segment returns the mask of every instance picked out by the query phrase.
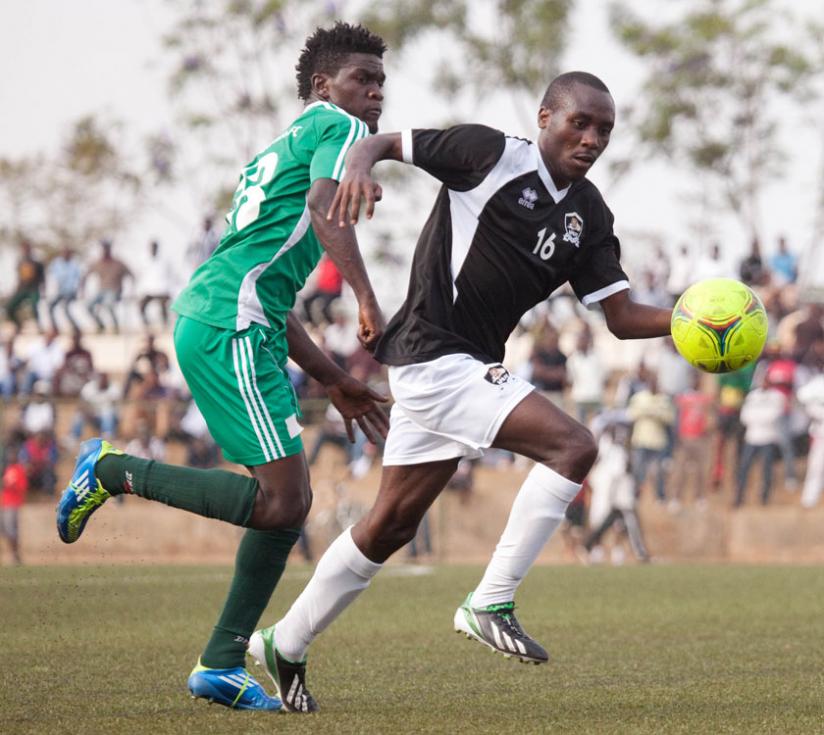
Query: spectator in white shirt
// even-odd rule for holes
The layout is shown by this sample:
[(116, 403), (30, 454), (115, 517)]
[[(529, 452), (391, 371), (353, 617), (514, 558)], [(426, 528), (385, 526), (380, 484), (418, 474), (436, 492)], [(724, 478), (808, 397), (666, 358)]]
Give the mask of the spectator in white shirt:
[(570, 396), (576, 407), (578, 420), (585, 425), (593, 415), (600, 411), (606, 377), (601, 358), (594, 352), (592, 335), (588, 327), (579, 334), (576, 349), (567, 359), (567, 372), (571, 385)]
[(694, 280), (694, 272), (695, 264), (688, 247), (687, 243), (682, 243), (672, 261), (667, 284), (667, 290), (670, 294), (671, 302), (673, 304)]
[(805, 411), (812, 421), (809, 431), (811, 442), (810, 449), (808, 454), (806, 474), (801, 497), (801, 505), (805, 508), (812, 508), (818, 503), (821, 493), (824, 488), (824, 374), (818, 374), (799, 389), (797, 396)]
[(51, 328), (42, 338), (38, 338), (31, 346), (26, 361), (26, 373), (23, 386), (22, 393), (26, 395), (30, 394), (35, 383), (41, 381), (47, 385), (49, 390), (51, 390), (53, 380), (56, 373), (64, 363), (65, 357), (65, 350), (57, 339), (57, 332)]
[(48, 384), (39, 382), (34, 387), (32, 398), (23, 408), (21, 414), (21, 425), (26, 434), (31, 436), (42, 432), (49, 433), (53, 431), (55, 423), (55, 410), (53, 404), (49, 401)]
[(691, 282), (695, 282), (712, 278), (726, 278), (739, 279), (735, 269), (730, 263), (726, 261), (722, 253), (720, 245), (716, 242), (711, 245), (708, 252), (697, 259), (692, 268), (692, 277)]
[(171, 296), (171, 280), (172, 270), (168, 262), (161, 255), (158, 241), (152, 240), (149, 244), (148, 258), (142, 260), (138, 273), (136, 289), (141, 318), (146, 327), (150, 326), (147, 311), (148, 306), (153, 300), (159, 303), (163, 328), (168, 325), (168, 306)]
[(741, 409), (740, 419), (745, 429), (744, 442), (738, 472), (736, 496), (734, 502), (734, 507), (742, 506), (751, 468), (755, 461), (761, 457), (763, 464), (761, 492), (761, 502), (764, 506), (768, 503), (772, 488), (773, 467), (778, 451), (786, 406), (786, 397), (781, 391), (774, 388), (761, 386), (749, 392)]

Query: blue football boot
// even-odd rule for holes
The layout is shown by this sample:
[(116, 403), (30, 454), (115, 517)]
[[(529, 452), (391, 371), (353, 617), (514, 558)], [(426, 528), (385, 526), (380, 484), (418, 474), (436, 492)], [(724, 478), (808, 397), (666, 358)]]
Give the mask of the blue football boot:
[(188, 688), (193, 697), (202, 698), (234, 709), (279, 711), (283, 707), (280, 699), (268, 696), (262, 686), (242, 667), (223, 669), (209, 669), (198, 662), (188, 678)]
[(71, 479), (57, 506), (57, 530), (63, 543), (73, 543), (80, 537), (89, 518), (111, 495), (102, 485), (95, 475), (95, 466), (100, 459), (111, 454), (124, 454), (106, 441), (99, 438), (88, 439), (81, 446)]

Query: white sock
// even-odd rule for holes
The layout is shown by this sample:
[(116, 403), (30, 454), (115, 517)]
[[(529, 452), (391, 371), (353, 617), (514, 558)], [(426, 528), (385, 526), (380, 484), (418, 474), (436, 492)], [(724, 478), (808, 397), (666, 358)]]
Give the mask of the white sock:
[(568, 480), (544, 465), (536, 464), (523, 483), (512, 506), (507, 524), (481, 582), (472, 595), (471, 603), (474, 608), (513, 601), (516, 589), (547, 542), (563, 519), (568, 505), (580, 490), (581, 485)]
[(291, 661), (302, 661), (311, 642), (337, 618), (369, 585), (372, 578), (382, 568), (382, 564), (370, 561), (358, 548), (353, 541), (350, 527), (333, 542), (318, 562), (315, 572), (305, 588), (281, 620), (276, 624), (275, 643), (281, 654)]

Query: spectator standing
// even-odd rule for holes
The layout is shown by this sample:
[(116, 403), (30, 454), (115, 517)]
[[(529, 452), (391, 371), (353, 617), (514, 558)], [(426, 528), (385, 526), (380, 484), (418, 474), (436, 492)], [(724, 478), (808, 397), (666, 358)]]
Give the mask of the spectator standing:
[(803, 508), (811, 508), (817, 505), (824, 486), (824, 374), (819, 373), (799, 389), (798, 398), (811, 420), (810, 433), (811, 442), (807, 460), (807, 466), (805, 479), (802, 491), (801, 504)]
[(675, 417), (674, 407), (670, 398), (659, 391), (656, 376), (649, 376), (647, 387), (634, 394), (629, 402), (627, 412), (633, 423), (631, 438), (633, 475), (635, 483), (636, 493), (639, 493), (651, 466), (655, 465), (657, 481), (656, 486), (656, 496), (659, 502), (665, 502), (666, 496), (665, 483), (666, 479), (665, 462), (667, 449), (669, 442), (669, 428), (673, 423)]
[(575, 405), (579, 422), (586, 425), (592, 416), (600, 411), (606, 378), (601, 357), (594, 352), (591, 332), (587, 326), (579, 335), (575, 351), (569, 357), (567, 361), (567, 368), (571, 377), (571, 385), (570, 396)]
[(324, 253), (319, 262), (315, 274), (315, 287), (313, 292), (304, 299), (303, 304), (306, 320), (318, 327), (324, 320), (327, 324), (332, 323), (333, 317), (330, 309), (333, 302), (341, 296), (343, 279), (337, 267), (328, 255)]
[(771, 257), (769, 261), (769, 267), (772, 274), (773, 278), (779, 286), (795, 283), (797, 279), (798, 271), (798, 259), (796, 255), (789, 250), (785, 236), (781, 236), (778, 240), (778, 249)]
[(16, 445), (12, 444), (7, 447), (5, 461), (5, 467), (2, 477), (2, 488), (0, 488), (0, 535), (6, 538), (10, 546), (13, 563), (19, 566), (22, 562), (20, 553), (19, 530), (19, 520), (20, 508), (24, 505), (29, 485), (25, 466), (20, 462), (19, 451)]
[(781, 429), (778, 442), (784, 466), (784, 481), (786, 489), (796, 490), (798, 485), (795, 461), (794, 433), (793, 428), (795, 390), (798, 378), (798, 363), (789, 355), (784, 355), (778, 344), (774, 343), (767, 346), (762, 360), (757, 364), (753, 382), (778, 390), (785, 398), (785, 408), (781, 420)]
[(692, 276), (690, 280), (691, 283), (711, 278), (737, 278), (735, 270), (731, 264), (724, 257), (720, 245), (716, 242), (711, 245), (707, 253), (700, 257), (692, 265), (691, 272)]
[(149, 328), (150, 324), (146, 310), (151, 302), (156, 301), (159, 305), (161, 316), (161, 322), (164, 329), (168, 326), (168, 306), (171, 296), (171, 275), (173, 271), (169, 264), (160, 253), (160, 247), (157, 240), (152, 240), (149, 244), (148, 257), (141, 261), (141, 267), (136, 282), (136, 289), (141, 318), (145, 327)]
[(357, 336), (357, 324), (353, 322), (345, 305), (339, 300), (332, 303), (329, 309), (332, 320), (323, 330), (323, 349), (332, 360), (345, 370), (350, 357), (359, 347)]
[(50, 295), (48, 306), (49, 315), (52, 327), (55, 332), (59, 331), (55, 314), (57, 306), (62, 304), (64, 315), (73, 333), (78, 333), (80, 329), (71, 312), (70, 306), (78, 297), (80, 288), (83, 278), (82, 270), (73, 250), (66, 245), (50, 262), (46, 272), (46, 290)]
[(659, 390), (670, 398), (675, 408), (675, 414), (673, 422), (669, 428), (669, 436), (666, 454), (667, 463), (672, 460), (678, 441), (678, 404), (676, 397), (691, 390), (694, 378), (694, 370), (686, 360), (679, 355), (671, 338), (663, 338), (663, 349), (659, 352), (656, 370), (657, 382)]
[(667, 290), (670, 296), (670, 304), (674, 304), (675, 302), (686, 289), (695, 280), (695, 263), (689, 251), (689, 247), (686, 243), (682, 243), (678, 248), (677, 252), (673, 258), (667, 282)]
[(531, 376), (531, 381), (537, 390), (559, 407), (563, 408), (564, 392), (567, 381), (567, 357), (559, 348), (559, 334), (552, 326), (547, 323), (535, 342), (530, 358)]
[(816, 342), (824, 341), (824, 304), (813, 303), (808, 305), (805, 316), (796, 324), (794, 332), (794, 346), (793, 355), (800, 364), (807, 364), (811, 355), (815, 355), (813, 347)]
[(747, 396), (742, 407), (740, 416), (745, 433), (737, 479), (737, 486), (734, 507), (740, 507), (743, 503), (750, 472), (754, 463), (759, 458), (763, 460), (761, 491), (760, 499), (763, 506), (768, 504), (772, 489), (773, 467), (781, 437), (782, 425), (786, 401), (782, 392), (774, 388), (763, 385), (752, 390)]
[(708, 466), (707, 457), (709, 446), (709, 428), (712, 405), (712, 397), (700, 390), (700, 374), (694, 371), (690, 388), (675, 398), (677, 413), (677, 445), (672, 472), (673, 498), (679, 505), (684, 499), (684, 491), (689, 481), (693, 481), (695, 502), (700, 507), (706, 507), (705, 490)]
[(753, 363), (739, 370), (718, 376), (719, 389), (717, 405), (716, 435), (711, 483), (715, 490), (719, 490), (725, 474), (725, 456), (729, 442), (733, 442), (737, 466), (740, 457), (743, 435), (743, 428), (740, 418), (740, 411), (751, 385), (755, 368)]
[(114, 332), (119, 333), (119, 325), (117, 315), (117, 309), (121, 301), (124, 283), (127, 277), (134, 279), (132, 272), (124, 262), (112, 255), (112, 242), (104, 239), (101, 243), (102, 254), (100, 258), (92, 264), (86, 276), (96, 276), (98, 280), (98, 290), (96, 295), (88, 302), (87, 307), (90, 315), (97, 325), (98, 332), (102, 333), (107, 328), (98, 313), (104, 306), (109, 312)]
[(49, 329), (44, 336), (37, 339), (30, 346), (26, 361), (25, 377), (21, 392), (26, 395), (30, 394), (35, 383), (40, 382), (45, 384), (47, 393), (52, 391), (54, 379), (59, 369), (63, 366), (65, 358), (65, 350), (58, 339), (56, 331)]
[(41, 330), (38, 311), (38, 306), (45, 277), (45, 270), (43, 264), (35, 257), (31, 243), (25, 239), (20, 246), (21, 255), (16, 268), (17, 281), (16, 288), (6, 304), (7, 317), (14, 323), (15, 331), (19, 332), (22, 326), (20, 312), (26, 305), (30, 308), (38, 330)]
[[(636, 510), (637, 496), (634, 479), (630, 469), (630, 455), (627, 449), (629, 434), (628, 427), (622, 414), (607, 416), (602, 415), (594, 422), (604, 427), (600, 433), (598, 458), (590, 473), (589, 482), (592, 489), (592, 502), (590, 518), (593, 527), (583, 546), (589, 560), (595, 560), (593, 551), (600, 543), (605, 533), (616, 524), (621, 523), (623, 532), (627, 535), (634, 556), (640, 561), (649, 561), (649, 556)], [(622, 557), (615, 556), (616, 562)]]
[(756, 286), (765, 285), (769, 278), (768, 272), (766, 271), (761, 253), (760, 242), (758, 237), (754, 236), (751, 241), (750, 252), (741, 262), (739, 269), (740, 279), (745, 283), (751, 286)]

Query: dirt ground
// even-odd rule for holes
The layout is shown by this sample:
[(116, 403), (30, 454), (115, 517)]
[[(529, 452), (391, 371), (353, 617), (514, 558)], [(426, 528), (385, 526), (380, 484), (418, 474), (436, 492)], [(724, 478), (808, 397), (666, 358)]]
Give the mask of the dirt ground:
[[(641, 497), (640, 518), (654, 562), (702, 561), (770, 563), (824, 563), (824, 507), (806, 511), (798, 507), (798, 494), (779, 490), (772, 505), (763, 508), (752, 503), (734, 512), (730, 508), (730, 490), (711, 496), (705, 509), (687, 505), (675, 513), (653, 502), (647, 489)], [(130, 496), (121, 502), (111, 501), (95, 515), (82, 539), (70, 547), (59, 542), (54, 528), (54, 501), (32, 502), (23, 509), (20, 532), (24, 563), (231, 563), (242, 529)], [(481, 466), (477, 469), (474, 490), (467, 498), (447, 489), (428, 513), (433, 550), (418, 557), (418, 561), (437, 563), (483, 563), (488, 559), (503, 528), (515, 494), (529, 467), (509, 464), (499, 467)], [(379, 463), (360, 479), (350, 479), (338, 449), (326, 448), (312, 472), (315, 501), (307, 526), (312, 555), (315, 560), (342, 528), (357, 520), (371, 503), (379, 484)], [(574, 534), (556, 533), (538, 561), (544, 563), (580, 563)], [(605, 557), (633, 563), (629, 550)], [(407, 550), (396, 555), (396, 561), (409, 561)], [(2, 559), (7, 564), (9, 555), (4, 547)]]

